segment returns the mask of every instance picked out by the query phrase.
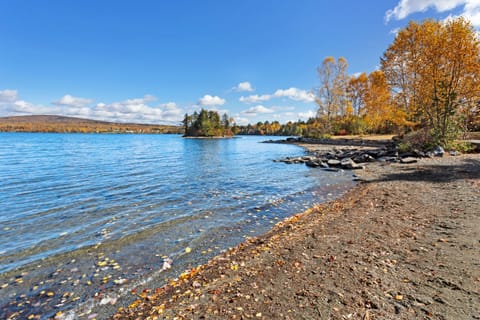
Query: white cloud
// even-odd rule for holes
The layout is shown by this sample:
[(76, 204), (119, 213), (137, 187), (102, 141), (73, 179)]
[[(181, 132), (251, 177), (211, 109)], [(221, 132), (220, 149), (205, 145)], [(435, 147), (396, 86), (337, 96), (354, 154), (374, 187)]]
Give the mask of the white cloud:
[(473, 26), (478, 27), (476, 28), (480, 27), (480, 1), (478, 0), (468, 0), (470, 1), (465, 1), (465, 4), (463, 12), (462, 11), (461, 16), (465, 17), (467, 19), (471, 22)]
[[(296, 122), (298, 120), (295, 113), (288, 112), (284, 113), (275, 114), (271, 117), (276, 121), (277, 121), (281, 123), (286, 123), (290, 121), (292, 122)], [(269, 120), (271, 120), (270, 118)]]
[(30, 115), (31, 114), (54, 114), (59, 111), (58, 108), (54, 108), (41, 105), (34, 104), (20, 99), (17, 90), (11, 90), (8, 89), (4, 90), (0, 90), (0, 116)]
[(57, 101), (53, 102), (53, 104), (61, 106), (73, 107), (80, 108), (85, 107), (86, 104), (90, 104), (94, 101), (92, 99), (82, 98), (71, 96), (73, 95), (66, 94), (61, 98)]
[(310, 118), (316, 117), (316, 111), (310, 110), (306, 111), (308, 112), (302, 112), (298, 113), (298, 118), (302, 120), (308, 120)]
[(275, 111), (291, 111), (296, 109), (296, 107), (292, 106), (272, 106), (271, 108)]
[(274, 110), (267, 108), (261, 105), (256, 105), (258, 106), (252, 107), (244, 111), (242, 111), (242, 114), (245, 114), (249, 116), (255, 116), (258, 114), (274, 113)]
[(411, 14), (418, 12), (423, 12), (431, 8), (435, 8), (437, 12), (442, 12), (454, 9), (456, 7), (464, 3), (467, 0), (401, 0), (394, 8), (387, 11), (385, 15), (385, 18), (387, 22), (394, 18), (397, 20), (400, 20), (405, 18)]
[(445, 12), (450, 11), (463, 5), (463, 10), (460, 15), (471, 21), (474, 26), (479, 27), (480, 25), (480, 0), (401, 0), (393, 9), (389, 10), (385, 13), (385, 19), (387, 23), (393, 18), (397, 20), (405, 19), (405, 18), (414, 13), (427, 11), (429, 9), (434, 9), (438, 12)]
[(264, 94), (266, 95), (252, 95), (245, 97), (243, 96), (239, 98), (240, 103), (241, 102), (248, 103), (256, 103), (269, 100), (273, 97), (270, 95)]
[(259, 95), (252, 95), (245, 97), (244, 96), (240, 97), (239, 101), (250, 104), (251, 103), (257, 103), (267, 101), (273, 98), (279, 98), (283, 97), (288, 98), (295, 101), (301, 101), (306, 103), (315, 101), (315, 97), (313, 93), (293, 87), (286, 89), (277, 89), (273, 95), (269, 94)]
[(152, 95), (147, 94), (142, 98), (140, 98), (128, 99), (121, 103), (130, 104), (145, 104), (149, 102), (152, 102), (156, 100), (156, 98)]
[(199, 99), (198, 104), (202, 106), (220, 106), (225, 104), (226, 100), (221, 98), (217, 96), (213, 96), (206, 94), (208, 95), (205, 95), (201, 98)]
[(312, 110), (308, 110), (304, 112), (293, 112), (289, 111), (289, 112), (278, 113), (273, 115), (273, 118), (277, 120), (282, 123), (286, 123), (290, 121), (293, 122), (300, 120), (306, 121), (308, 119), (316, 116), (316, 112)]
[(251, 121), (247, 118), (242, 117), (238, 114), (235, 114), (233, 117), (236, 124), (239, 125), (248, 125), (250, 122)]
[(139, 98), (129, 99), (120, 102), (116, 102), (109, 104), (101, 103), (97, 104), (94, 110), (108, 110), (111, 112), (115, 112), (119, 114), (126, 114), (141, 113), (150, 114), (154, 113), (154, 109), (148, 106), (147, 103), (153, 100), (151, 96), (144, 96), (143, 98)]
[(18, 99), (17, 94), (17, 90), (12, 90), (6, 89), (0, 91), (0, 103), (5, 102), (13, 102), (17, 100)]
[(159, 106), (167, 109), (175, 109), (177, 108), (177, 104), (174, 102), (169, 102), (167, 103), (162, 104)]
[(292, 87), (284, 90), (282, 89), (277, 90), (274, 94), (275, 97), (286, 97), (292, 100), (306, 102), (312, 102), (316, 99), (313, 93), (303, 90), (296, 88)]
[(254, 89), (251, 84), (251, 83), (247, 81), (245, 82), (241, 82), (235, 87), (234, 88), (235, 91), (240, 92), (249, 92), (254, 91)]
[(402, 29), (398, 28), (395, 28), (391, 30), (390, 31), (389, 33), (395, 36), (397, 36), (398, 32)]
[(38, 110), (35, 105), (30, 103), (23, 100), (16, 100), (18, 101), (14, 101), (13, 104), (10, 105), (10, 111), (18, 112), (24, 114), (32, 113)]
[(92, 109), (92, 115), (97, 118), (101, 118), (104, 120), (126, 122), (143, 122), (152, 123), (165, 121), (172, 122), (180, 121), (183, 113), (183, 110), (178, 107), (175, 102), (170, 102), (161, 104), (156, 107), (149, 106), (147, 103), (156, 100), (156, 98), (150, 95), (146, 95), (142, 98), (128, 99), (124, 101), (109, 103), (111, 104), (99, 103)]
[(21, 115), (42, 114), (57, 114), (60, 110), (50, 107), (41, 105), (37, 105), (23, 100), (17, 100), (11, 104), (6, 106), (5, 111), (10, 115)]
[(93, 100), (82, 98), (77, 98), (70, 95), (66, 95), (57, 101), (53, 102), (51, 106), (38, 105), (22, 100), (18, 96), (17, 91), (13, 90), (4, 90), (0, 92), (0, 116), (31, 115), (45, 114), (69, 116), (116, 122), (160, 123), (164, 122), (175, 123), (180, 121), (184, 111), (173, 102), (164, 103), (157, 106), (150, 106), (149, 103), (157, 99), (153, 96), (147, 95), (141, 98), (128, 99), (120, 102), (106, 103), (101, 102), (92, 107), (84, 106)]

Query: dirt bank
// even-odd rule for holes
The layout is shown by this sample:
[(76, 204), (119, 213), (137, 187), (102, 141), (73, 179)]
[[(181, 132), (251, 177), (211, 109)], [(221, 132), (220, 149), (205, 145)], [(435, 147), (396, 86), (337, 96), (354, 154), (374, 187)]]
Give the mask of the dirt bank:
[(119, 312), (113, 319), (249, 319), (480, 319), (480, 154), (424, 159), (415, 164), (369, 165), (359, 174), (365, 181), (342, 198), (322, 205), (282, 223), (265, 235), (242, 244), (200, 268), (192, 271), (164, 288), (138, 294), (140, 299), (133, 305)]

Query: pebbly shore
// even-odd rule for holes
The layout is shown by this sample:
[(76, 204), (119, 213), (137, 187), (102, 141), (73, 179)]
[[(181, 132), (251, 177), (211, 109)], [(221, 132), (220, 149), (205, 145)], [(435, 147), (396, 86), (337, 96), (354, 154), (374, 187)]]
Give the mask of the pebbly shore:
[[(213, 259), (209, 263), (191, 270), (163, 287), (141, 292), (133, 305), (122, 307), (113, 319), (349, 319), (480, 319), (480, 272), (478, 267), (480, 228), (480, 155), (451, 155), (446, 153), (441, 157), (419, 157), (412, 163), (372, 161), (356, 172), (363, 182), (339, 199), (323, 204), (287, 219), (262, 236), (251, 239)], [(302, 145), (313, 153), (322, 150), (333, 152), (332, 146), (315, 144), (315, 146)]]

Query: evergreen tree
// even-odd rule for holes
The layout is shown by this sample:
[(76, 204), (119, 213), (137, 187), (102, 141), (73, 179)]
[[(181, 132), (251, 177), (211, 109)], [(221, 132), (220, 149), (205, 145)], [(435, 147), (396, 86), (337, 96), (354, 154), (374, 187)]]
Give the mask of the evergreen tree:
[(227, 114), (222, 117), (223, 121), (217, 111), (208, 111), (202, 108), (199, 114), (196, 110), (191, 117), (186, 113), (183, 123), (184, 121), (185, 136), (215, 137), (224, 136), (231, 136), (234, 134), (230, 128), (229, 122), (230, 120)]

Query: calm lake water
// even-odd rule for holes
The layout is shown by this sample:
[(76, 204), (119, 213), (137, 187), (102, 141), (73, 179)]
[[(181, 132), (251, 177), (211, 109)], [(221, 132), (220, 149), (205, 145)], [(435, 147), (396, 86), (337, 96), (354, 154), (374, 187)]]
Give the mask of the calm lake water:
[(300, 165), (289, 165), (272, 161), (283, 157), (303, 155), (304, 151), (296, 146), (259, 143), (272, 137), (242, 137), (230, 139), (185, 139), (177, 135), (34, 134), (30, 133), (0, 133), (0, 318), (24, 319), (30, 315), (37, 315), (44, 319), (58, 315), (59, 319), (104, 318), (135, 297), (130, 294), (132, 288), (161, 286), (167, 278), (175, 277), (185, 270), (207, 261), (227, 248), (234, 246), (248, 237), (264, 233), (280, 220), (342, 193), (353, 185), (351, 172), (329, 172)]

